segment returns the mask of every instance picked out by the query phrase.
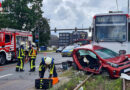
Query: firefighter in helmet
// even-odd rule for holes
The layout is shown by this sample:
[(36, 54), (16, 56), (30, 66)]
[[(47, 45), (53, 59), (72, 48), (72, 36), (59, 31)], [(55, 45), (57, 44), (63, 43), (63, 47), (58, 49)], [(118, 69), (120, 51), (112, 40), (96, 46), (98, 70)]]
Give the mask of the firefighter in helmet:
[(24, 59), (25, 55), (24, 50), (24, 42), (22, 42), (21, 41), (20, 46), (18, 53), (18, 58), (17, 56), (18, 61), (16, 67), (16, 71), (17, 73), (20, 69), (21, 72), (25, 70), (23, 70), (24, 64)]
[(30, 72), (34, 72), (35, 70), (35, 64), (36, 56), (36, 52), (37, 52), (35, 48), (36, 47), (35, 43), (32, 43), (30, 48), (29, 49), (29, 56), (30, 68)]
[(54, 63), (54, 59), (49, 57), (45, 57), (47, 58), (42, 58), (42, 60), (39, 67), (39, 74), (40, 78), (43, 78), (44, 76), (45, 71), (48, 67), (50, 70), (49, 78), (51, 78), (53, 74), (53, 77), (57, 77), (57, 75), (56, 68)]

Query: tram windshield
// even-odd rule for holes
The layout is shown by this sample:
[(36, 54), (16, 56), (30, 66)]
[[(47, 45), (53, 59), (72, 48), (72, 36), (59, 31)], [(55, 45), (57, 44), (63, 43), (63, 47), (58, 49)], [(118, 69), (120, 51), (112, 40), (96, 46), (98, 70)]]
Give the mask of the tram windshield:
[(102, 16), (96, 16), (95, 23), (95, 35), (96, 41), (103, 41), (101, 42), (106, 41), (113, 41), (113, 42), (117, 41), (122, 42), (126, 41), (127, 37), (127, 16), (125, 15), (106, 15)]

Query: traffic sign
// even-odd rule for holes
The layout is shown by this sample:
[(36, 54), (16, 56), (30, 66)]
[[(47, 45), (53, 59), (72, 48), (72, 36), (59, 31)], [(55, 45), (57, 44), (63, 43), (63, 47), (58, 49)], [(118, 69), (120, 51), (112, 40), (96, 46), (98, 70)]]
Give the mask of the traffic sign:
[(35, 42), (39, 42), (39, 40), (35, 40)]

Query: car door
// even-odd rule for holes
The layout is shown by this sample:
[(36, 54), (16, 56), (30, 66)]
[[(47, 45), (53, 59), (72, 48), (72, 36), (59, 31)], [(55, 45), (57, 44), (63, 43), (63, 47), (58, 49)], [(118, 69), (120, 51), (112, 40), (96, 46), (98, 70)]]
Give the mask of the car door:
[[(100, 73), (100, 72), (102, 65), (101, 61), (100, 60), (94, 51), (86, 49), (82, 50), (82, 52), (79, 50), (80, 55), (83, 57), (83, 62), (86, 63), (86, 67), (81, 68), (85, 71), (96, 73)], [(82, 66), (82, 65), (81, 64), (81, 66)]]

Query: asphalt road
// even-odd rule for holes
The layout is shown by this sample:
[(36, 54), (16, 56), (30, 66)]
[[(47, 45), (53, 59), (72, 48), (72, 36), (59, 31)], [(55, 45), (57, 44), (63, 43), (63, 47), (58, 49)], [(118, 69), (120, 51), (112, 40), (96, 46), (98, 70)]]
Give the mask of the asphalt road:
[[(39, 78), (38, 69), (42, 57), (48, 57), (46, 56), (52, 57), (56, 60), (53, 62), (58, 63), (60, 63), (68, 60), (72, 60), (72, 58), (70, 57), (61, 57), (61, 54), (60, 53), (50, 52), (48, 53), (41, 53), (37, 55), (36, 62), (36, 71), (34, 72), (29, 72), (30, 68), (29, 62), (28, 64), (27, 62), (24, 66), (24, 70), (26, 71), (22, 72), (15, 72), (15, 69), (16, 63), (10, 64), (4, 66), (0, 66), (0, 90), (35, 90), (35, 79)], [(49, 74), (47, 70), (45, 73), (45, 77), (48, 77)], [(61, 65), (57, 65), (59, 66), (55, 66), (58, 68), (62, 67)]]

